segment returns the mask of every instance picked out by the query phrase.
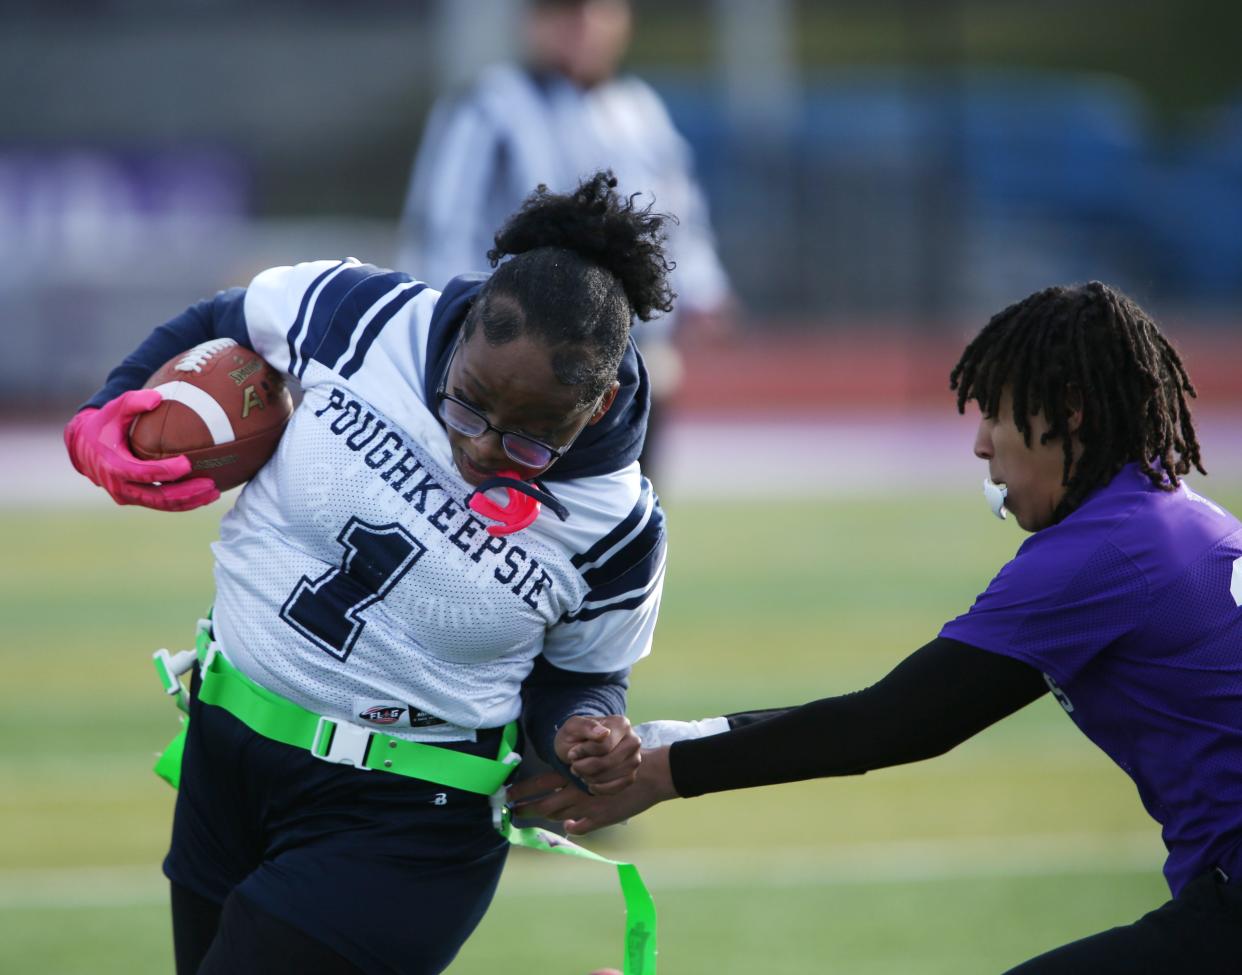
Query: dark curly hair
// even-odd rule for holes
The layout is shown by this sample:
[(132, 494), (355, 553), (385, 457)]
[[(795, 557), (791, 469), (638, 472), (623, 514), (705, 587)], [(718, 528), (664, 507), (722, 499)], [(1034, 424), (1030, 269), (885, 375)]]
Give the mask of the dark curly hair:
[[(1109, 481), (1125, 464), (1136, 461), (1154, 486), (1173, 491), (1192, 466), (1205, 474), (1188, 403), (1196, 393), (1180, 358), (1149, 316), (1130, 298), (1095, 280), (1083, 286), (1052, 287), (1033, 294), (995, 315), (966, 349), (950, 375), (950, 388), (956, 390), (959, 413), (974, 400), (986, 416), (996, 414), (1004, 387), (1012, 388), (1014, 422), (1030, 446), (1030, 417), (1041, 411), (1050, 425), (1041, 442), (1061, 438), (1064, 450), (1063, 483), (1067, 489), (1053, 516), (1057, 522), (1074, 510), (1089, 491)], [(1081, 406), (1082, 418), (1077, 434), (1083, 450), (1076, 466), (1068, 426), (1070, 413)]]
[(495, 236), (495, 247), (487, 253), (491, 264), (498, 268), (482, 289), (464, 325), (467, 339), (479, 323), (489, 344), (502, 345), (525, 333), (536, 337), (552, 350), (552, 368), (562, 384), (581, 387), (581, 404), (596, 400), (615, 379), (627, 343), (632, 319), (648, 320), (657, 312), (670, 312), (675, 298), (667, 280), (672, 267), (664, 252), (664, 224), (674, 218), (635, 204), (636, 196), (625, 198), (616, 192), (617, 180), (610, 171), (600, 171), (582, 181), (573, 193), (555, 194), (541, 184)]

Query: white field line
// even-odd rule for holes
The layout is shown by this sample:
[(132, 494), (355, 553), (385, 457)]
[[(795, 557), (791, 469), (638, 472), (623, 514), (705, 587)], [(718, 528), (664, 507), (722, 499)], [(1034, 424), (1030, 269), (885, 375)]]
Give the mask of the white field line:
[[(750, 889), (810, 888), (911, 883), (983, 877), (1071, 876), (1098, 873), (1159, 873), (1164, 851), (1154, 831), (1107, 835), (1045, 834), (795, 847), (741, 846), (648, 850), (634, 854), (651, 891), (738, 887)], [(39, 909), (83, 909), (157, 905), (167, 901), (167, 884), (156, 864), (136, 866), (0, 870), (0, 912)], [(523, 851), (511, 860), (498, 897), (612, 892), (616, 887), (615, 871)], [(627, 854), (613, 850), (605, 854), (624, 858)]]

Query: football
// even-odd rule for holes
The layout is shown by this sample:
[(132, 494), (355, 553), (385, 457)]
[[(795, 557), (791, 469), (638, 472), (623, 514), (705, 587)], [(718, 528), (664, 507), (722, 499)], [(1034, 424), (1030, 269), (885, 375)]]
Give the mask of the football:
[(254, 352), (229, 339), (217, 339), (200, 344), (168, 361), (150, 378), (145, 387), (160, 390), (164, 400), (157, 408), (136, 418), (129, 432), (133, 455), (147, 461), (185, 454), (193, 465), (190, 477), (209, 476), (221, 491), (235, 487), (252, 478), (274, 452), (294, 407), (283, 377)]

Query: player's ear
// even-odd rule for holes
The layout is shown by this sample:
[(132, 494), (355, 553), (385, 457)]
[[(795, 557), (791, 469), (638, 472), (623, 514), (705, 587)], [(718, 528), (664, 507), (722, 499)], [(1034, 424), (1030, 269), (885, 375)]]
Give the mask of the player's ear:
[(614, 380), (601, 399), (599, 405), (594, 412), (587, 424), (592, 425), (600, 421), (612, 406), (620, 387), (619, 380)]
[(1067, 388), (1065, 401), (1067, 413), (1066, 419), (1067, 431), (1072, 436), (1077, 434), (1082, 424), (1084, 409), (1084, 400), (1080, 389), (1074, 385)]

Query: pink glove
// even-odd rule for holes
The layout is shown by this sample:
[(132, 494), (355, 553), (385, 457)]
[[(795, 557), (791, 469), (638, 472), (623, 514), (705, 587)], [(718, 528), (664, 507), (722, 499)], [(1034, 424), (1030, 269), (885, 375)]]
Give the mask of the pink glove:
[(157, 461), (143, 461), (133, 455), (129, 448), (128, 432), (135, 416), (153, 409), (162, 402), (162, 395), (155, 389), (130, 390), (100, 407), (81, 410), (66, 426), (64, 433), (65, 444), (74, 467), (98, 486), (103, 487), (119, 505), (137, 504), (155, 509), (169, 511), (189, 510), (216, 500), (221, 495), (211, 478), (201, 477), (180, 481), (191, 472), (190, 462), (184, 455)]

